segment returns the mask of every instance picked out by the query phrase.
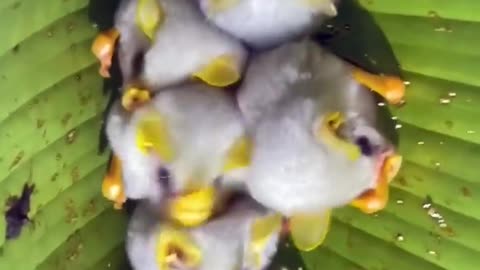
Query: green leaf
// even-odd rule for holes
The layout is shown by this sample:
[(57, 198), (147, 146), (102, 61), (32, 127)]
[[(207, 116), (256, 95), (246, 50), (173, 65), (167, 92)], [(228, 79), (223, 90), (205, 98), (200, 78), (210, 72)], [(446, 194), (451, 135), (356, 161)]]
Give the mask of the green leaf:
[[(334, 214), (334, 222), (324, 247), (301, 255), (310, 269), (477, 269), (480, 253), (480, 245), (477, 228), (480, 224), (480, 171), (478, 167), (480, 148), (480, 125), (474, 122), (480, 115), (478, 107), (480, 99), (480, 71), (477, 67), (480, 60), (478, 33), (480, 29), (480, 16), (477, 11), (480, 2), (471, 0), (452, 1), (446, 0), (384, 0), (378, 1), (360, 0), (361, 7), (367, 9), (371, 14), (360, 19), (361, 12), (348, 11), (350, 17), (333, 20), (333, 24), (348, 21), (351, 25), (352, 39), (349, 44), (358, 48), (353, 53), (360, 59), (367, 54), (374, 60), (374, 70), (392, 70), (382, 66), (385, 58), (381, 53), (387, 51), (375, 36), (375, 43), (369, 42), (372, 31), (366, 31), (365, 21), (374, 18), (370, 28), (380, 27), (399, 63), (404, 79), (409, 82), (405, 105), (391, 109), (396, 120), (400, 139), (400, 151), (404, 157), (404, 166), (392, 186), (391, 197), (388, 207), (378, 215), (368, 216), (350, 208), (339, 209)], [(432, 218), (428, 210), (422, 207), (431, 201), (435, 210), (442, 218)], [(362, 35), (355, 35), (357, 20), (361, 20)], [(334, 43), (334, 50), (348, 45)], [(354, 5), (344, 4), (350, 8), (361, 8)], [(323, 266), (332, 264), (332, 260), (337, 263), (329, 268)], [(332, 259), (336, 256), (342, 259)]]
[[(13, 1), (7, 0), (0, 4), (1, 39), (0, 46), (0, 78), (3, 96), (0, 100), (0, 206), (3, 214), (7, 211), (7, 203), (13, 196), (19, 196), (26, 183), (35, 184), (35, 190), (32, 196), (28, 215), (29, 221), (24, 227), (19, 237), (11, 240), (5, 239), (7, 226), (5, 217), (0, 218), (0, 269), (85, 269), (98, 267), (100, 262), (118, 253), (124, 238), (126, 218), (121, 212), (113, 212), (111, 204), (102, 197), (100, 188), (108, 155), (97, 155), (98, 141), (103, 111), (106, 104), (102, 92), (102, 79), (98, 76), (96, 62), (90, 51), (90, 45), (97, 30), (88, 22), (87, 0), (57, 1), (53, 0), (39, 1), (27, 0)], [(76, 241), (81, 241), (81, 250), (76, 254)]]
[[(331, 231), (324, 245), (313, 252), (297, 253), (289, 243), (283, 243), (271, 269), (365, 269), (388, 270), (419, 269), (427, 270), (448, 269), (476, 269), (480, 251), (478, 228), (480, 224), (480, 156), (480, 126), (476, 121), (480, 116), (480, 68), (480, 38), (480, 2), (473, 0), (359, 0), (360, 7), (351, 0), (344, 0), (339, 17), (329, 22), (342, 29), (340, 38), (324, 41), (325, 45), (341, 56), (374, 72), (401, 73), (409, 83), (405, 106), (390, 109), (396, 118), (400, 139), (400, 149), (405, 161), (401, 172), (392, 185), (391, 200), (387, 208), (378, 215), (368, 216), (350, 208), (337, 209)], [(126, 218), (121, 212), (114, 212), (110, 203), (102, 198), (100, 188), (108, 156), (97, 154), (98, 135), (106, 102), (102, 93), (102, 80), (97, 74), (98, 65), (90, 52), (90, 44), (97, 31), (88, 20), (88, 15), (95, 17), (103, 30), (111, 24), (112, 15), (87, 11), (89, 0), (2, 0), (0, 4), (0, 80), (2, 87), (0, 103), (0, 206), (3, 214), (7, 209), (6, 202), (14, 196), (19, 196), (25, 183), (35, 183), (35, 191), (31, 199), (30, 220), (16, 240), (6, 240), (6, 219), (0, 219), (0, 269), (92, 269), (128, 269), (124, 249)], [(422, 206), (431, 202), (447, 226), (443, 227)], [(104, 8), (116, 6), (116, 1), (92, 0), (92, 7)]]

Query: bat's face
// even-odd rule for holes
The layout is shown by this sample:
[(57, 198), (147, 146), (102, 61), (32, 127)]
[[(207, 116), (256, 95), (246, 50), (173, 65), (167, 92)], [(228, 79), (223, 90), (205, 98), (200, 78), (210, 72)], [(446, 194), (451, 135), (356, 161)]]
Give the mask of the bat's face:
[(118, 57), (125, 85), (134, 84), (140, 80), (144, 86), (153, 90), (175, 85), (193, 79), (199, 79), (210, 85), (222, 87), (232, 84), (239, 80), (247, 54), (241, 43), (228, 35), (210, 26), (204, 19), (192, 0), (132, 0), (130, 1), (123, 1), (116, 15), (115, 26), (120, 34), (118, 49)]
[(281, 217), (274, 215), (250, 199), (243, 198), (229, 206), (228, 211), (212, 219), (203, 225), (193, 228), (176, 227), (164, 219), (155, 209), (144, 203), (140, 204), (135, 211), (129, 225), (127, 241), (127, 251), (132, 264), (137, 269), (188, 270), (234, 270), (243, 269), (260, 270), (269, 265), (272, 256), (276, 251), (281, 225)]
[[(291, 215), (296, 212), (313, 212), (346, 204), (365, 192), (376, 188), (381, 179), (392, 178), (386, 176), (387, 167), (394, 171), (398, 169), (399, 160), (394, 158), (394, 149), (377, 123), (377, 105), (372, 92), (359, 85), (352, 77), (350, 67), (339, 59), (321, 50), (314, 44), (306, 42), (290, 44), (261, 56), (252, 62), (245, 82), (239, 96), (242, 112), (252, 127), (254, 146), (250, 176), (247, 182), (250, 191), (255, 198), (266, 205), (287, 215)], [(258, 96), (259, 91), (263, 93), (262, 97)]]
[(162, 165), (164, 176), (163, 192), (168, 198), (173, 200), (171, 212), (174, 218), (181, 219), (184, 225), (196, 225), (197, 221), (187, 221), (190, 217), (195, 216), (192, 212), (198, 211), (199, 220), (204, 220), (211, 212), (215, 195), (216, 186), (225, 182), (242, 170), (249, 164), (249, 144), (245, 137), (240, 114), (235, 108), (232, 100), (225, 92), (200, 84), (196, 84), (166, 90), (157, 94), (150, 104), (139, 109), (133, 115), (130, 126), (135, 134), (135, 139), (131, 141), (143, 157), (152, 160), (158, 160)]
[[(201, 261), (195, 269), (200, 270), (235, 270), (239, 269), (258, 270), (265, 269), (270, 263), (272, 258), (276, 251), (281, 227), (281, 216), (270, 214), (263, 207), (246, 199), (237, 203), (222, 215), (212, 220), (208, 223), (200, 227), (190, 230), (191, 239), (201, 251), (202, 257)], [(182, 265), (186, 266), (185, 261)]]
[(136, 131), (132, 126), (132, 115), (123, 108), (119, 101), (112, 108), (108, 117), (107, 116), (106, 131), (111, 148), (121, 164), (121, 177), (123, 181), (124, 191), (127, 198), (134, 199), (147, 199), (159, 203), (164, 196), (166, 182), (164, 164), (161, 160), (153, 156), (147, 156), (142, 153), (135, 144)]

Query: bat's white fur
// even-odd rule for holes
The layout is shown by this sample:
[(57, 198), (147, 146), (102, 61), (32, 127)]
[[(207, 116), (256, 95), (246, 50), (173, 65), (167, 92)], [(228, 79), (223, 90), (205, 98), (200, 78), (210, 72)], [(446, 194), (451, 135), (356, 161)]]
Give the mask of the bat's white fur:
[(220, 28), (233, 35), (243, 40), (248, 44), (256, 48), (266, 48), (274, 46), (303, 34), (307, 33), (325, 19), (326, 15), (331, 9), (331, 0), (325, 0), (325, 3), (315, 9), (308, 5), (306, 0), (238, 0), (236, 4), (224, 11), (214, 13), (208, 12), (211, 8), (211, 0), (200, 0), (201, 9), (211, 22)]
[[(149, 198), (159, 202), (165, 192), (158, 180), (160, 166), (167, 168), (171, 175), (170, 184), (171, 192), (176, 193), (184, 191), (189, 180), (202, 181), (202, 185), (212, 185), (217, 178), (223, 177), (222, 170), (228, 151), (233, 144), (244, 135), (244, 126), (239, 112), (230, 96), (223, 90), (210, 87), (203, 84), (192, 84), (166, 89), (158, 93), (150, 103), (138, 109), (131, 115), (123, 111), (119, 105), (115, 106), (107, 120), (107, 134), (113, 150), (123, 164), (123, 174), (127, 197), (136, 199)], [(167, 131), (172, 140), (171, 145), (175, 152), (175, 159), (168, 163), (162, 161), (160, 157), (153, 153), (147, 154), (141, 153), (135, 143), (135, 138), (137, 130), (137, 124), (144, 116), (152, 111), (162, 116), (167, 122)]]
[[(263, 204), (288, 216), (300, 212), (316, 212), (346, 204), (369, 188), (374, 187), (378, 171), (377, 167), (380, 152), (391, 146), (378, 131), (376, 127), (376, 104), (372, 93), (355, 82), (350, 74), (352, 67), (308, 40), (284, 45), (277, 49), (260, 55), (252, 61), (238, 95), (239, 104), (254, 139), (254, 152), (247, 182), (248, 188), (254, 198)], [(353, 161), (349, 160), (344, 153), (315, 138), (316, 120), (334, 112), (342, 112), (346, 117), (345, 130), (347, 139), (352, 142), (360, 136), (365, 136), (379, 149), (370, 157), (362, 155), (360, 159)]]
[[(255, 267), (249, 263), (247, 259), (248, 247), (250, 240), (250, 229), (253, 221), (257, 218), (265, 216), (268, 212), (257, 204), (247, 200), (239, 203), (232, 209), (222, 216), (216, 218), (202, 226), (191, 229), (182, 229), (192, 237), (194, 242), (200, 249), (202, 253), (202, 264), (197, 268), (188, 270), (235, 270), (239, 269), (252, 270), (258, 270), (266, 268), (269, 264), (276, 250), (280, 231), (273, 234), (268, 241), (268, 245), (261, 257), (261, 263), (260, 267)], [(155, 252), (159, 234), (165, 224), (145, 203), (136, 209), (129, 226), (127, 240), (127, 252), (130, 260), (135, 270), (162, 270), (157, 264), (155, 260)], [(184, 266), (180, 265), (175, 269), (180, 270), (187, 270)]]
[(234, 38), (224, 33), (207, 22), (194, 2), (190, 0), (156, 0), (163, 9), (165, 15), (163, 23), (158, 28), (151, 46), (148, 40), (135, 24), (135, 11), (138, 0), (124, 0), (116, 16), (116, 26), (120, 33), (120, 52), (119, 57), (122, 70), (127, 84), (132, 78), (132, 63), (136, 53), (145, 51), (143, 68), (141, 77), (150, 89), (158, 89), (180, 83), (191, 78), (192, 74), (198, 71), (217, 57), (224, 55), (228, 55), (232, 57), (238, 70), (242, 72), (247, 53), (241, 43)]

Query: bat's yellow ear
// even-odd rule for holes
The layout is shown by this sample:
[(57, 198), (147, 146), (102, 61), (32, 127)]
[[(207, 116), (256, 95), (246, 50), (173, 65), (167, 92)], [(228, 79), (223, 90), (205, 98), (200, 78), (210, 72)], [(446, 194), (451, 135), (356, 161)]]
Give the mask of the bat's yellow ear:
[(223, 170), (225, 172), (229, 172), (238, 169), (244, 168), (249, 166), (251, 161), (251, 157), (253, 148), (251, 140), (247, 137), (244, 136), (239, 139), (232, 145), (227, 154)]
[(137, 130), (136, 141), (137, 146), (142, 152), (147, 153), (150, 151), (152, 151), (160, 157), (163, 161), (169, 162), (173, 160), (175, 154), (173, 145), (168, 131), (168, 127), (167, 122), (159, 113), (155, 112), (151, 112), (144, 116), (139, 122), (137, 126)]
[(193, 77), (199, 79), (209, 85), (216, 87), (225, 87), (233, 84), (240, 80), (241, 74), (240, 66), (234, 57), (230, 55), (223, 55), (213, 59), (199, 70), (193, 74)]
[(251, 264), (255, 266), (256, 269), (260, 269), (263, 264), (261, 260), (266, 248), (269, 240), (276, 234), (280, 233), (282, 226), (282, 217), (277, 214), (271, 215), (256, 219), (253, 223), (251, 228), (250, 235), (250, 243), (248, 249), (248, 260), (250, 260)]
[(156, 256), (159, 269), (172, 269), (172, 266), (179, 264), (188, 268), (194, 268), (199, 266), (202, 260), (202, 253), (193, 240), (189, 236), (189, 235), (182, 231), (169, 226), (165, 226), (159, 236), (157, 244)]
[(314, 131), (316, 139), (320, 142), (328, 145), (338, 150), (343, 152), (350, 160), (354, 160), (358, 159), (361, 155), (361, 151), (359, 147), (355, 144), (347, 141), (341, 138), (337, 135), (337, 131), (340, 127), (345, 121), (343, 115), (339, 112), (336, 112), (318, 116), (314, 123)]
[(208, 0), (208, 4), (207, 13), (209, 15), (213, 15), (226, 11), (239, 3), (239, 0)]
[(406, 88), (404, 82), (398, 77), (393, 76), (389, 76), (377, 75), (369, 73), (359, 68), (353, 68), (352, 75), (355, 80), (360, 84), (365, 86), (369, 88), (373, 91), (380, 95), (384, 98), (391, 104), (399, 104), (403, 99), (405, 95)]
[(291, 237), (294, 243), (297, 248), (303, 251), (310, 251), (314, 249), (323, 243), (329, 230), (330, 223), (331, 217), (331, 209), (323, 212), (314, 214), (303, 214), (292, 216), (289, 221)]
[(164, 11), (160, 5), (157, 0), (139, 0), (137, 6), (136, 12), (136, 16), (135, 20), (137, 25), (148, 38), (152, 40), (157, 29), (163, 21), (165, 17)]

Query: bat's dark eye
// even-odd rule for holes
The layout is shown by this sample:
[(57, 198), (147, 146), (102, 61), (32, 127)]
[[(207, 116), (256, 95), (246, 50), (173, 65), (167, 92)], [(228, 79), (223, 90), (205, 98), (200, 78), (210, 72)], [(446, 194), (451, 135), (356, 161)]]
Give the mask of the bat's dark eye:
[(360, 136), (356, 141), (356, 144), (360, 147), (362, 154), (366, 156), (371, 156), (373, 153), (373, 147), (368, 138), (364, 136)]
[(139, 76), (143, 69), (144, 63), (144, 57), (145, 53), (142, 51), (138, 51), (134, 56), (132, 63), (132, 69), (134, 73), (132, 76), (137, 77)]
[(158, 180), (165, 189), (168, 190), (170, 187), (170, 180), (171, 176), (168, 170), (168, 169), (162, 167), (162, 168), (159, 169), (158, 174)]

